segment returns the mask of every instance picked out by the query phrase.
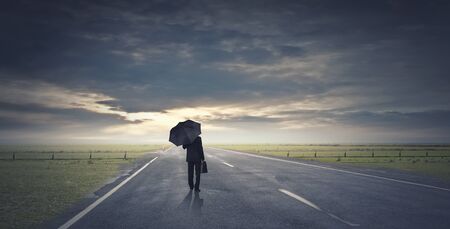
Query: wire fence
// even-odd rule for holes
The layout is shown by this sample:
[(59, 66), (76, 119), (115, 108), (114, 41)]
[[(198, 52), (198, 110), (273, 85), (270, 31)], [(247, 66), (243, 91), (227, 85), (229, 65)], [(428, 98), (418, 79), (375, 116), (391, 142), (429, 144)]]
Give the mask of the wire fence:
[(125, 151), (123, 152), (4, 152), (0, 153), (0, 160), (90, 160), (113, 159), (121, 159), (125, 160), (130, 159), (134, 159), (142, 156), (152, 152), (131, 152)]
[(301, 152), (297, 151), (287, 151), (283, 152), (279, 151), (269, 151), (259, 150), (255, 153), (266, 154), (264, 153), (273, 155), (290, 157), (303, 158), (450, 158), (450, 152), (446, 151), (402, 151), (404, 150), (396, 151), (366, 151), (343, 151), (339, 152), (315, 151), (305, 151)]

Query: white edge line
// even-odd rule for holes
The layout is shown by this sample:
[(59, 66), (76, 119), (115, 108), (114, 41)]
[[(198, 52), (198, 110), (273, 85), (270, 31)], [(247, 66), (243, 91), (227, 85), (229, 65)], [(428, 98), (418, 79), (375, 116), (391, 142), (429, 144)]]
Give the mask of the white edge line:
[(213, 149), (217, 150), (221, 150), (244, 155), (261, 158), (277, 161), (285, 162), (290, 163), (302, 165), (311, 167), (318, 168), (335, 171), (351, 174), (356, 175), (374, 178), (391, 181), (406, 184), (418, 186), (428, 188), (440, 190), (445, 191), (449, 191), (450, 193), (450, 189), (436, 186), (419, 183), (402, 180), (400, 180), (374, 175), (367, 174), (363, 173), (355, 172), (344, 170), (327, 167), (298, 162), (294, 161), (285, 160), (281, 159), (268, 157), (246, 153), (239, 152), (230, 150), (216, 148), (210, 147)]
[(322, 212), (335, 219), (347, 225), (355, 227), (360, 226), (359, 224), (352, 223), (341, 218), (331, 213), (327, 212), (323, 210), (319, 207), (310, 201), (306, 199), (291, 192), (284, 189), (277, 189), (281, 192), (303, 203), (313, 208), (318, 211)]
[(221, 162), (224, 164), (230, 167), (234, 167), (234, 166), (228, 163), (224, 162)]
[(85, 215), (110, 196), (129, 181), (133, 178), (149, 165), (151, 163), (157, 159), (159, 157), (156, 157), (147, 163), (138, 170), (133, 174), (123, 181), (100, 198), (98, 199), (82, 211), (80, 212), (64, 224), (57, 228), (60, 229), (66, 229), (68, 228), (75, 223)]

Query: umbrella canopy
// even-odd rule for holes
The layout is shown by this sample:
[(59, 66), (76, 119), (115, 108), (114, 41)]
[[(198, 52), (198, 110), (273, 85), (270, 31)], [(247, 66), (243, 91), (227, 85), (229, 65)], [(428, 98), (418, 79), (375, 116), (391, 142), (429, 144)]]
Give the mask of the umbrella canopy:
[(174, 127), (170, 130), (170, 134), (169, 141), (178, 146), (192, 143), (195, 139), (195, 138), (201, 134), (201, 132), (200, 123), (195, 122), (191, 120), (187, 120), (183, 122), (180, 122)]

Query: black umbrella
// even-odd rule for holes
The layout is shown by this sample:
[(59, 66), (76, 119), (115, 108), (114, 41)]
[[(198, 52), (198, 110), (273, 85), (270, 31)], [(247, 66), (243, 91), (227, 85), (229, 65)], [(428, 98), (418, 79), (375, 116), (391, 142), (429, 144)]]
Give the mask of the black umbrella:
[(174, 127), (170, 130), (170, 134), (169, 141), (178, 146), (192, 143), (195, 139), (195, 138), (201, 134), (201, 132), (200, 123), (195, 122), (191, 120), (187, 120), (183, 122), (180, 122)]

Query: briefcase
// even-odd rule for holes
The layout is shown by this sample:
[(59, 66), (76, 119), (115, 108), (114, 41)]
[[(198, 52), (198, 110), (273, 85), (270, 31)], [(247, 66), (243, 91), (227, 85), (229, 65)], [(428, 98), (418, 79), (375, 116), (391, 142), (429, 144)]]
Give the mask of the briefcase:
[(207, 165), (206, 161), (203, 161), (202, 165), (201, 166), (201, 173), (208, 173)]

